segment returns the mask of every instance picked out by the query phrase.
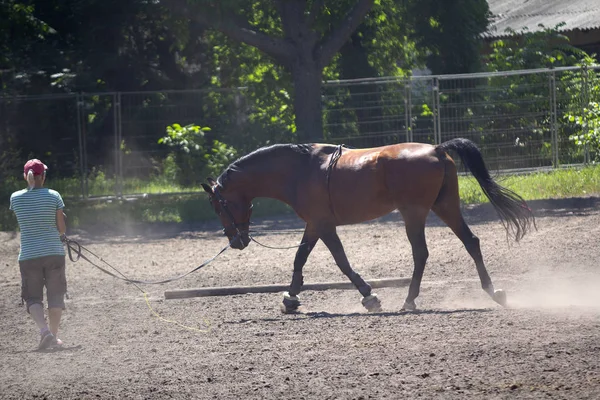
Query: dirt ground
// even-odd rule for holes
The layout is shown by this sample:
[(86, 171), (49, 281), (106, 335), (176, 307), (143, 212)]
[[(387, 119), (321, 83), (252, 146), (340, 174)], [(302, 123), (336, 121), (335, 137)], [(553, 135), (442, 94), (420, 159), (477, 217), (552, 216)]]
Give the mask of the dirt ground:
[[(70, 293), (60, 335), (66, 346), (61, 351), (35, 352), (38, 341), (37, 329), (19, 304), (20, 286), (17, 258), (19, 238), (15, 233), (0, 232), (0, 330), (0, 398), (123, 399), (337, 399), (460, 398), (493, 399), (507, 398), (600, 399), (600, 198), (532, 202), (538, 228), (519, 243), (508, 242), (502, 226), (488, 206), (465, 207), (464, 213), (473, 231), (480, 237), (484, 257), (496, 288), (506, 289), (510, 307), (501, 309), (480, 288), (473, 261), (451, 231), (432, 216), (426, 231), (430, 255), (416, 312), (399, 312), (408, 288), (388, 288), (375, 290), (383, 302), (383, 313), (369, 314), (362, 308), (357, 290), (301, 293), (306, 314), (282, 315), (279, 310), (282, 294), (260, 294), (168, 300), (163, 295), (166, 289), (218, 286), (290, 283), (294, 250), (265, 249), (254, 244), (242, 252), (230, 249), (206, 267), (180, 281), (162, 285), (144, 285), (152, 308), (171, 323), (157, 318), (149, 309), (139, 289), (112, 278), (83, 261), (66, 263)], [(220, 250), (226, 243), (217, 224), (197, 226), (162, 226), (160, 230), (141, 227), (120, 227), (112, 232), (75, 232), (71, 236), (129, 276), (141, 279), (162, 279), (188, 271)], [(352, 265), (365, 279), (411, 276), (412, 256), (398, 213), (372, 222), (338, 229)], [(271, 246), (298, 244), (303, 224), (294, 217), (256, 221), (257, 239)], [(346, 280), (321, 242), (310, 256), (304, 272), (306, 283)]]

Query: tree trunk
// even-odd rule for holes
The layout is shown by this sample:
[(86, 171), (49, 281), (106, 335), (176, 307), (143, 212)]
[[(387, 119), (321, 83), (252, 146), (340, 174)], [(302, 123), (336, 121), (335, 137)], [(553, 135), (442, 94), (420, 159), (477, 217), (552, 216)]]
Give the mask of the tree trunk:
[(322, 70), (314, 59), (309, 57), (305, 58), (296, 59), (292, 67), (292, 74), (294, 85), (294, 89), (293, 98), (298, 140), (300, 143), (317, 142), (323, 142), (322, 101), (321, 96), (322, 74)]
[(274, 2), (281, 19), (284, 37), (270, 36), (256, 29), (246, 20), (235, 14), (233, 9), (220, 16), (204, 12), (197, 4), (194, 10), (190, 11), (191, 3), (186, 0), (169, 0), (165, 4), (177, 13), (207, 26), (211, 26), (219, 30), (234, 40), (248, 44), (271, 56), (274, 60), (290, 69), (294, 83), (294, 109), (296, 117), (297, 137), (299, 142), (318, 142), (323, 140), (323, 131), (321, 89), (323, 69), (328, 65), (347, 39), (359, 25), (374, 4), (374, 0), (354, 0), (350, 11), (323, 37), (313, 26), (319, 13), (324, 7), (324, 0), (278, 0)]
[(292, 75), (294, 88), (293, 100), (297, 133), (297, 140), (302, 143), (323, 141), (323, 132), (321, 98), (322, 71), (324, 66), (316, 49), (319, 38), (318, 33), (312, 30), (309, 21), (312, 15), (307, 18), (306, 11), (306, 0), (280, 0), (277, 4), (281, 18), (286, 41), (292, 45), (292, 49), (287, 58), (287, 65)]

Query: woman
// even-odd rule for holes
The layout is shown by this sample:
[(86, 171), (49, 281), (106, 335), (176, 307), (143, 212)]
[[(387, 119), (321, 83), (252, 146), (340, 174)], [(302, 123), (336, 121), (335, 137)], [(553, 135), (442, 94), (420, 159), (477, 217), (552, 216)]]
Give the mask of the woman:
[[(27, 310), (39, 328), (41, 337), (38, 349), (46, 349), (62, 345), (57, 335), (62, 314), (65, 307), (64, 298), (66, 291), (65, 260), (65, 250), (63, 246), (66, 230), (65, 217), (63, 213), (64, 204), (59, 192), (43, 187), (45, 181), (47, 166), (37, 159), (31, 159), (24, 165), (24, 178), (28, 184), (28, 188), (12, 193), (10, 200), (10, 208), (16, 215), (21, 233), (21, 245), (18, 259), (22, 281), (22, 297), (26, 302)], [(43, 305), (43, 289), (45, 285), (47, 293), (48, 313), (49, 324), (46, 323)]]

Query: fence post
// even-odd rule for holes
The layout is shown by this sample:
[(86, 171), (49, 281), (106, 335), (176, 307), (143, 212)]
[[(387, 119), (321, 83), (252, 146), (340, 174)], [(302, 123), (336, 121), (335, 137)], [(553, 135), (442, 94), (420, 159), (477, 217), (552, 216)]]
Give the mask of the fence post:
[(118, 137), (118, 159), (119, 173), (120, 183), (118, 187), (118, 193), (119, 197), (122, 197), (123, 185), (124, 180), (123, 173), (123, 152), (121, 148), (121, 144), (123, 143), (122, 136), (122, 109), (121, 105), (122, 101), (122, 93), (118, 91), (117, 95), (118, 103), (117, 101), (118, 121), (118, 131), (117, 129)]
[(550, 100), (550, 127), (551, 135), (552, 157), (552, 162), (555, 169), (559, 166), (559, 145), (558, 140), (557, 117), (557, 106), (556, 79), (555, 72), (553, 69), (549, 74)]
[(89, 197), (89, 177), (87, 173), (88, 162), (87, 141), (87, 130), (88, 126), (87, 123), (88, 117), (87, 112), (85, 106), (85, 95), (81, 93), (81, 101), (82, 123), (82, 131), (83, 153), (84, 179), (85, 194), (86, 198)]
[(405, 95), (404, 99), (405, 107), (405, 115), (406, 137), (406, 142), (413, 142), (412, 117), (412, 77), (409, 77), (405, 82)]
[(122, 196), (122, 181), (121, 183), (122, 178), (120, 170), (120, 136), (119, 132), (120, 128), (120, 93), (113, 93), (113, 119), (114, 141), (114, 150), (115, 158), (114, 162), (115, 178), (115, 187), (116, 197), (119, 198)]
[[(587, 65), (583, 65), (582, 68), (582, 115), (585, 115), (585, 109), (589, 103), (588, 82), (588, 70)], [(584, 164), (589, 164), (590, 160), (589, 147), (587, 143), (584, 146)]]
[(432, 109), (433, 116), (434, 138), (434, 144), (440, 144), (441, 142), (440, 112), (439, 105), (439, 77), (434, 77), (432, 81), (433, 111)]
[(84, 146), (83, 142), (82, 121), (82, 98), (81, 94), (76, 94), (75, 101), (76, 99), (76, 109), (77, 127), (78, 137), (79, 153), (80, 179), (82, 199), (87, 199), (86, 190), (85, 179), (86, 179), (84, 159)]

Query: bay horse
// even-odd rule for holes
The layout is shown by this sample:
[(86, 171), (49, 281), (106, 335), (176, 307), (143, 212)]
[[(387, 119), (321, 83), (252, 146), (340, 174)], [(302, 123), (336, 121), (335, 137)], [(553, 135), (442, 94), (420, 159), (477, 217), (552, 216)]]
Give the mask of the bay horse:
[(209, 185), (202, 184), (233, 248), (243, 250), (250, 242), (249, 225), (252, 209), (252, 199), (258, 197), (274, 198), (288, 204), (306, 224), (301, 243), (295, 255), (291, 284), (283, 299), (282, 312), (295, 312), (300, 305), (299, 295), (303, 285), (302, 269), (318, 240), (322, 240), (331, 253), (337, 265), (356, 287), (362, 296), (362, 304), (369, 311), (381, 311), (381, 303), (368, 284), (350, 265), (336, 230), (337, 226), (358, 223), (374, 219), (398, 209), (404, 219), (406, 233), (412, 248), (414, 267), (410, 285), (402, 310), (415, 310), (428, 253), (425, 235), (425, 222), (431, 209), (459, 238), (474, 261), (483, 288), (498, 305), (506, 306), (506, 294), (501, 290), (495, 290), (484, 263), (478, 237), (474, 235), (461, 215), (457, 168), (448, 151), (456, 152), (465, 166), (473, 175), (497, 212), (508, 233), (518, 242), (535, 224), (534, 215), (522, 197), (497, 183), (491, 178), (478, 147), (468, 139), (456, 138), (438, 145), (419, 143), (403, 143), (374, 148), (354, 149), (328, 144), (279, 144), (261, 148), (233, 162), (216, 180), (208, 178)]

